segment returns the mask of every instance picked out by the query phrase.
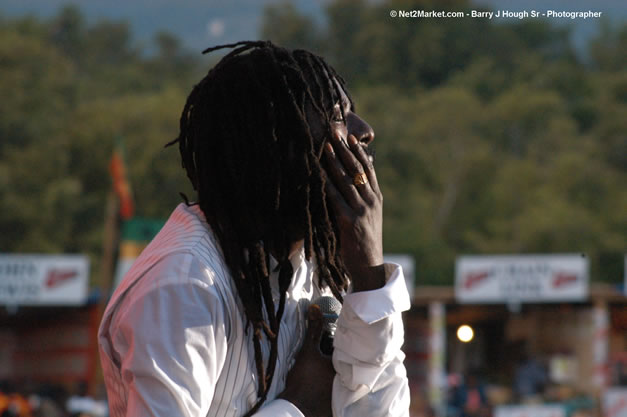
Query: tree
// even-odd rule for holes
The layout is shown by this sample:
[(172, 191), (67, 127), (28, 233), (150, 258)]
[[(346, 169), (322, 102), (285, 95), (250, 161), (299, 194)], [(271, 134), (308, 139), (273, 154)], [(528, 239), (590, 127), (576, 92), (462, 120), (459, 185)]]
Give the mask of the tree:
[(321, 40), (317, 34), (318, 29), (313, 20), (299, 13), (291, 2), (285, 0), (278, 3), (269, 5), (265, 7), (261, 27), (261, 39), (269, 39), (278, 44), (290, 48), (300, 48), (315, 51), (320, 50), (321, 44)]
[[(618, 62), (624, 53), (625, 27), (605, 26), (592, 46), (590, 63), (578, 60), (567, 43), (568, 33), (542, 22), (497, 25), (483, 19), (407, 20), (390, 18), (389, 9), (440, 9), (440, 2), (338, 0), (328, 4), (326, 25), (319, 25), (288, 4), (266, 9), (262, 35), (286, 46), (311, 48), (321, 53), (347, 80), (359, 113), (376, 131), (377, 171), (385, 198), (384, 243), (387, 252), (407, 252), (416, 256), (419, 283), (451, 284), (455, 257), (459, 254), (585, 252), (591, 259), (593, 280), (621, 281), (622, 261), (627, 243), (627, 158), (627, 72)], [(126, 22), (106, 21), (88, 25), (78, 9), (69, 7), (47, 22), (32, 18), (0, 21), (0, 120), (0, 252), (85, 252), (96, 266), (101, 250), (105, 199), (111, 185), (107, 169), (115, 137), (123, 136), (138, 215), (164, 218), (179, 201), (179, 190), (193, 198), (175, 149), (162, 146), (177, 135), (179, 113), (188, 92), (208, 66), (186, 52), (176, 38), (166, 32), (156, 35), (156, 54), (149, 55), (133, 42)], [(470, 4), (464, 0), (455, 0), (444, 7), (461, 11)]]
[[(347, 80), (359, 112), (376, 130), (377, 168), (385, 197), (384, 239), (386, 251), (414, 253), (422, 282), (451, 283), (454, 257), (464, 253), (586, 252), (591, 258), (594, 278), (621, 280), (621, 270), (605, 270), (604, 264), (620, 265), (607, 260), (607, 254), (621, 254), (626, 244), (625, 189), (617, 184), (626, 181), (625, 101), (627, 86), (625, 68), (618, 63), (624, 55), (625, 28), (604, 25), (598, 39), (592, 42), (592, 66), (578, 59), (570, 44), (570, 31), (541, 20), (525, 20), (511, 24), (498, 24), (486, 19), (413, 19), (390, 16), (390, 10), (434, 10), (467, 11), (477, 7), (464, 0), (450, 2), (395, 0), (372, 2), (364, 0), (339, 0), (328, 3), (326, 31), (315, 35), (321, 39), (322, 53)], [(298, 11), (291, 10), (289, 17), (274, 14), (264, 33), (271, 37)], [(276, 37), (288, 45), (313, 34), (285, 39), (286, 33)]]

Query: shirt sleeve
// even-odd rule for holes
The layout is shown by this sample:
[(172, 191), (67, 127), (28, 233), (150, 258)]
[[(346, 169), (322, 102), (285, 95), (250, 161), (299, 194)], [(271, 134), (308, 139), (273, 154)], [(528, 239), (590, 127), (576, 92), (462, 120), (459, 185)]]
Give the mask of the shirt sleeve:
[(408, 416), (410, 398), (406, 372), (403, 362), (405, 356), (401, 349), (404, 338), (402, 311), (410, 309), (410, 302), (401, 267), (394, 264), (385, 264), (386, 282), (384, 287), (376, 290), (352, 293), (345, 296), (342, 311), (338, 320), (334, 343), (333, 363), (337, 373), (333, 386), (332, 408), (334, 417), (371, 416), (388, 416), (393, 417)]
[(205, 282), (189, 277), (181, 283), (181, 278), (169, 282), (167, 277), (160, 277), (157, 285), (139, 289), (140, 293), (135, 295), (133, 302), (121, 311), (117, 319), (118, 330), (114, 336), (121, 360), (120, 371), (128, 396), (126, 416), (169, 416), (194, 417), (206, 415), (213, 400), (216, 383), (225, 363), (227, 344), (227, 319), (223, 303), (213, 288)]

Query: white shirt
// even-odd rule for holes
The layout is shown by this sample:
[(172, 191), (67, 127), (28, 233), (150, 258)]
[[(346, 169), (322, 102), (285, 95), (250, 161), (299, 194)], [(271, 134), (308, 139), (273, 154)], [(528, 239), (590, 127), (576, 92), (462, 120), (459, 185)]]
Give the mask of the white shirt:
[[(254, 405), (257, 399), (257, 375), (251, 334), (246, 332), (244, 310), (216, 240), (199, 207), (181, 204), (175, 210), (161, 231), (141, 254), (112, 296), (99, 329), (99, 345), (111, 416), (241, 416)], [(333, 382), (332, 405), (334, 416), (408, 416), (409, 393), (401, 346), (403, 342), (403, 326), (401, 312), (407, 310), (410, 304), (401, 268), (393, 264), (386, 264), (386, 285), (378, 290), (346, 294), (334, 341), (333, 363), (337, 373)], [(295, 271), (287, 296), (279, 335), (277, 368), (266, 401), (255, 416), (304, 416), (292, 403), (275, 397), (284, 390), (286, 378), (303, 341), (306, 330), (306, 311), (311, 300), (330, 292), (318, 290), (314, 267), (301, 252), (290, 259)], [(271, 275), (274, 304), (278, 305), (278, 277)], [(264, 339), (262, 346), (264, 365), (268, 361), (269, 343)]]

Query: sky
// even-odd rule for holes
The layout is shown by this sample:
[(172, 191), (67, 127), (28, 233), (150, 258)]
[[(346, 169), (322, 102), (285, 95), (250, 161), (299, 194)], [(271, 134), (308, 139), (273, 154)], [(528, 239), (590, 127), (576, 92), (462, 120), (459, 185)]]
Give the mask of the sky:
[[(147, 45), (155, 32), (165, 30), (174, 34), (182, 40), (186, 48), (199, 51), (211, 45), (258, 38), (261, 18), (264, 7), (268, 4), (276, 4), (276, 0), (106, 0), (0, 0), (0, 15), (11, 17), (31, 14), (42, 17), (54, 16), (62, 6), (69, 3), (78, 4), (90, 23), (101, 19), (124, 20), (129, 22), (136, 40)], [(477, 7), (484, 6), (495, 10), (528, 11), (534, 10), (601, 11), (605, 17), (614, 22), (627, 22), (627, 1), (623, 0), (473, 0)], [(577, 47), (582, 47), (598, 28), (599, 19), (570, 19), (551, 19), (558, 24), (573, 25), (573, 41)], [(324, 7), (330, 0), (291, 0), (300, 12), (309, 15), (321, 23), (324, 19)], [(386, 13), (381, 19), (392, 19)]]

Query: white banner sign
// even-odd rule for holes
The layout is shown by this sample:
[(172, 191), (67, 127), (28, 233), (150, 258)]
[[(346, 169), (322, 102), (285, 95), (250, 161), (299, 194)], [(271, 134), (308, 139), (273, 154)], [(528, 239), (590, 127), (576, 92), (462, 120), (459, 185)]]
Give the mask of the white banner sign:
[(457, 259), (455, 277), (455, 296), (458, 301), (464, 303), (505, 303), (530, 302), (537, 303), (546, 302), (585, 301), (588, 295), (589, 265), (587, 257), (581, 254), (565, 254), (563, 255), (540, 255), (462, 256)]
[(66, 306), (71, 305), (82, 305), (86, 303), (88, 294), (89, 260), (85, 255), (0, 255), (0, 305), (25, 305), (29, 306), (50, 305)]
[(603, 396), (603, 409), (605, 417), (627, 417), (627, 388), (611, 388), (606, 390)]
[(497, 406), (494, 415), (496, 417), (567, 417), (563, 406), (557, 405), (543, 405), (515, 406)]

